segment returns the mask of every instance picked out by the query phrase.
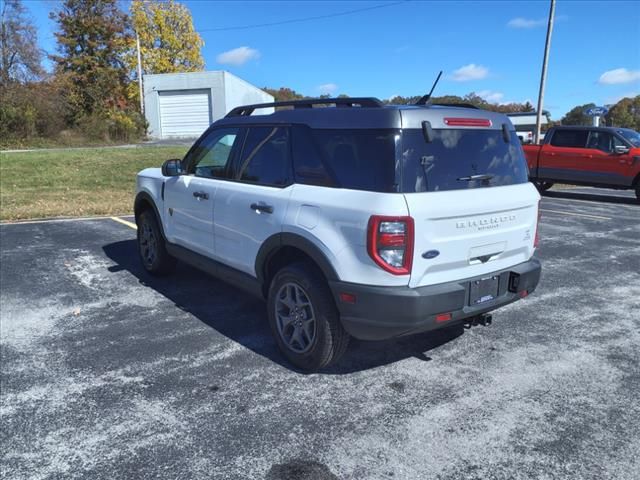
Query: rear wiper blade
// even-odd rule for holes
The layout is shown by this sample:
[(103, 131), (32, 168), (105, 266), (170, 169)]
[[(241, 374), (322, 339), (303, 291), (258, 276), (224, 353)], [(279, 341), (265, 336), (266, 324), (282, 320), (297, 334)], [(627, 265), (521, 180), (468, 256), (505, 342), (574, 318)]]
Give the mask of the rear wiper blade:
[(491, 179), (495, 176), (491, 174), (477, 174), (479, 175), (474, 175), (463, 177), (457, 178), (458, 181), (466, 181), (485, 180), (489, 180)]

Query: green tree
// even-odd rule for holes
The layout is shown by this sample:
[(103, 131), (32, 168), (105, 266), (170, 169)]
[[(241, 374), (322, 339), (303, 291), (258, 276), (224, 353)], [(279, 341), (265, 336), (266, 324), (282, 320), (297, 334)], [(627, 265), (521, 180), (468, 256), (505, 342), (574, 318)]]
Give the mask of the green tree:
[(262, 90), (273, 96), (276, 102), (283, 101), (299, 100), (307, 98), (311, 98), (299, 93), (292, 89), (285, 87), (281, 87), (278, 89), (276, 89), (265, 87)]
[(126, 106), (126, 98), (125, 91), (128, 80), (127, 70), (124, 64), (124, 54), (132, 39), (127, 17), (119, 8), (116, 0), (64, 0), (59, 10), (50, 15), (58, 24), (58, 30), (55, 34), (58, 44), (58, 54), (51, 57), (55, 64), (55, 72), (66, 84), (65, 92), (71, 109), (69, 118), (75, 124), (83, 116), (118, 109), (123, 110)]
[(623, 98), (612, 107), (610, 109), (605, 118), (606, 124), (610, 126), (630, 128), (640, 132), (640, 95), (633, 98)]
[(44, 72), (41, 65), (42, 53), (37, 44), (37, 35), (36, 30), (31, 20), (26, 14), (26, 10), (20, 0), (4, 0), (0, 8), (0, 86), (5, 86), (12, 82), (24, 82), (38, 79)]
[[(195, 31), (191, 14), (186, 6), (171, 0), (167, 2), (154, 0), (150, 1), (134, 0), (131, 4), (130, 11), (133, 29), (139, 36), (143, 72), (150, 74), (200, 71), (204, 68), (204, 61), (201, 53), (201, 49), (204, 43), (199, 34)], [(131, 51), (127, 58), (128, 67), (135, 72), (137, 67), (137, 60), (135, 48), (135, 41), (131, 45)]]
[(592, 118), (584, 113), (584, 110), (595, 106), (594, 102), (579, 106), (577, 106), (570, 110), (561, 120), (561, 125), (583, 125), (585, 126), (592, 125)]

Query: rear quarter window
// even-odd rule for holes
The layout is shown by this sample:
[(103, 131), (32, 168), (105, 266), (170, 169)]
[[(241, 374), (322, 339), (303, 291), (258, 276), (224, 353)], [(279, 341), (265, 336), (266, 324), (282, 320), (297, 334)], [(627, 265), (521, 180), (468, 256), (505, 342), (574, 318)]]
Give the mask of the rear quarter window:
[(396, 191), (395, 168), (396, 137), (399, 133), (393, 130), (349, 129), (332, 130), (326, 129), (312, 129), (301, 126), (294, 128), (293, 150), (294, 154), (294, 166), (296, 182), (301, 183), (368, 191), (387, 192)]

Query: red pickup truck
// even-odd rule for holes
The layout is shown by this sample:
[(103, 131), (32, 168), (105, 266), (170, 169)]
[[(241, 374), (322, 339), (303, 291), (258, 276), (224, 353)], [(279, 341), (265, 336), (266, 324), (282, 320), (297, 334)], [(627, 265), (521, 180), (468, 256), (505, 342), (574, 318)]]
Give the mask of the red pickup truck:
[(551, 187), (555, 182), (620, 189), (635, 189), (635, 194), (640, 202), (640, 133), (630, 129), (610, 127), (584, 127), (562, 126), (549, 129), (542, 145), (523, 145), (530, 172), (529, 178), (542, 192)]

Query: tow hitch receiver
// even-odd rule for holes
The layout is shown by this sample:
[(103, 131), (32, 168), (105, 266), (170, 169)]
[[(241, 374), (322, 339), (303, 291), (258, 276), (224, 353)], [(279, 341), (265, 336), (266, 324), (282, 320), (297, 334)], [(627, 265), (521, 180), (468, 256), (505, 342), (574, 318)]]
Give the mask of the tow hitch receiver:
[(492, 321), (492, 314), (482, 314), (468, 319), (464, 322), (464, 327), (468, 329), (474, 326), (482, 325), (483, 326), (487, 326), (491, 325)]

